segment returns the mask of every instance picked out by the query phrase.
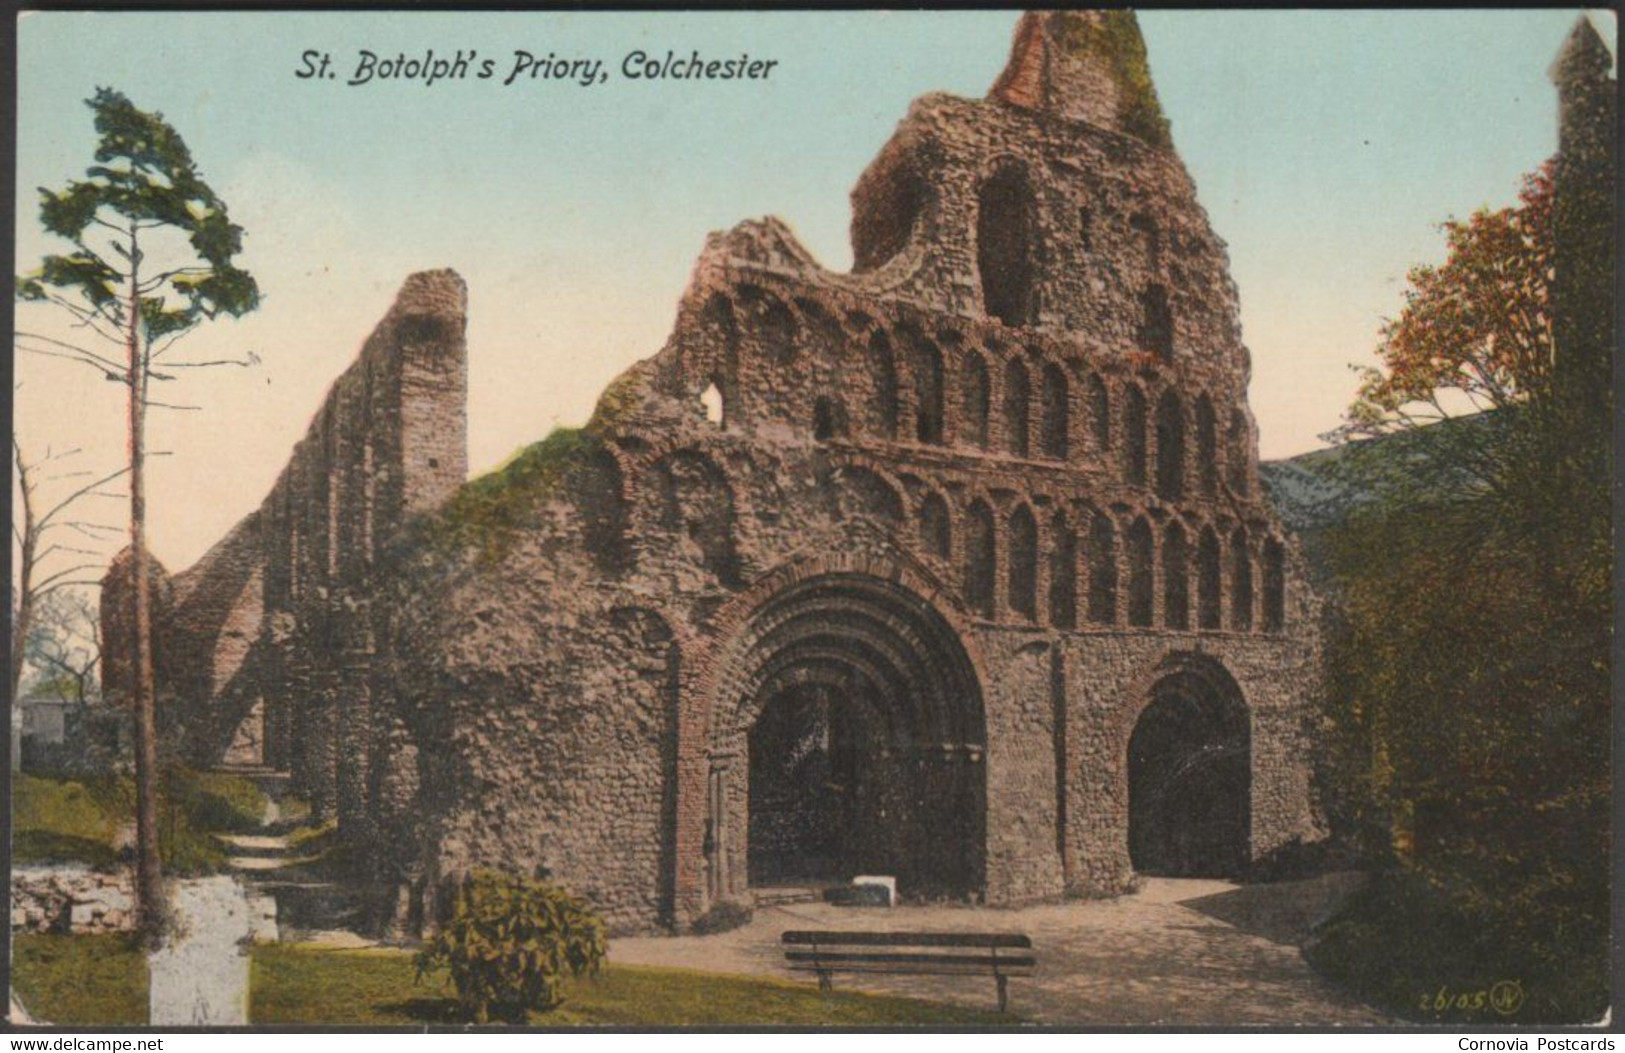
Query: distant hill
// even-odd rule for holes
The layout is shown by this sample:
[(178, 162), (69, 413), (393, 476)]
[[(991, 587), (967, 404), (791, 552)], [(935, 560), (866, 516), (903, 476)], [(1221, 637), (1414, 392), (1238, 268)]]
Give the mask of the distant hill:
[(1314, 534), (1341, 523), (1358, 507), (1430, 475), (1441, 485), (1447, 481), (1445, 463), (1439, 456), (1446, 443), (1488, 438), (1487, 432), (1507, 424), (1505, 416), (1493, 411), (1453, 419), (1418, 429), (1324, 448), (1286, 459), (1261, 462), (1260, 473), (1273, 504), (1285, 525), (1298, 534)]

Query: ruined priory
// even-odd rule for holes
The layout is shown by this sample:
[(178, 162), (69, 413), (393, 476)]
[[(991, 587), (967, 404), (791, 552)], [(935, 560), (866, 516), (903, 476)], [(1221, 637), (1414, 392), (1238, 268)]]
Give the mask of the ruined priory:
[[(720, 902), (841, 883), (860, 873), (895, 875), (902, 897), (1005, 904), (1124, 891), (1136, 873), (1231, 874), (1286, 843), (1318, 836), (1310, 795), (1306, 712), (1320, 680), (1315, 605), (1298, 551), (1260, 492), (1245, 350), (1226, 258), (1171, 142), (1130, 12), (1033, 13), (1020, 21), (1008, 67), (980, 101), (933, 93), (916, 101), (852, 192), (853, 271), (824, 270), (777, 219), (747, 222), (708, 239), (665, 347), (615, 380), (582, 430), (556, 432), (492, 474), (467, 482), (465, 285), (448, 271), (415, 274), (334, 387), (265, 502), (186, 572), (155, 571), (160, 702), (171, 746), (194, 763), (282, 769), (367, 863), (378, 927), (401, 935), (433, 923), (455, 881), (475, 866), (544, 873), (590, 900), (617, 931), (683, 930)], [(128, 553), (110, 571), (104, 607), (109, 655), (128, 632)], [(106, 676), (115, 695), (129, 671), (113, 662)]]

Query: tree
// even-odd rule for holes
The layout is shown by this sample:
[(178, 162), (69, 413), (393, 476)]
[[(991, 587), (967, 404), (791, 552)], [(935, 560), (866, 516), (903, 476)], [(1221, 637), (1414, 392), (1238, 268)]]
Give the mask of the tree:
[(37, 270), (16, 280), (21, 300), (52, 305), (72, 321), (72, 338), (19, 330), (18, 347), (28, 352), (83, 364), (126, 386), (131, 547), (133, 553), (134, 707), (136, 738), (138, 892), (142, 931), (154, 942), (162, 934), (164, 914), (157, 830), (155, 696), (146, 541), (145, 426), (148, 407), (191, 408), (151, 399), (151, 383), (173, 381), (182, 370), (253, 360), (179, 361), (164, 358), (187, 335), (219, 315), (238, 317), (258, 307), (259, 293), (255, 280), (235, 263), (244, 232), (229, 220), (225, 204), (204, 181), (180, 134), (157, 113), (144, 112), (118, 91), (100, 87), (88, 102), (99, 139), (87, 178), (56, 191), (40, 187), (40, 221), (47, 232), (71, 242), (71, 251), (46, 256)]
[(98, 671), (102, 644), (100, 621), (95, 603), (84, 592), (62, 589), (52, 593), (39, 603), (25, 648), (24, 663), (36, 673), (35, 691), (42, 689), (61, 700), (83, 706), (96, 701), (99, 696)]
[(1344, 927), (1328, 945), (1358, 959), (1349, 943), (1387, 947), (1371, 971), (1403, 976), (1398, 989), (1447, 973), (1521, 977), (1531, 1000), (1519, 1021), (1584, 1019), (1607, 1006), (1609, 764), (1612, 547), (1607, 462), (1611, 404), (1562, 380), (1564, 362), (1608, 361), (1610, 346), (1560, 340), (1558, 251), (1566, 243), (1552, 216), (1561, 189), (1549, 163), (1526, 179), (1518, 206), (1443, 224), (1449, 254), (1444, 264), (1414, 269), (1403, 312), (1383, 329), (1379, 367), (1365, 374), (1346, 434), (1380, 440), (1356, 443), (1343, 462), (1372, 499), (1333, 532), (1330, 546), (1338, 615), (1329, 638), (1329, 721), (1344, 750), (1335, 767), (1354, 787), (1352, 811), (1368, 855), (1396, 868), (1382, 900), (1387, 916)]
[[(18, 547), (18, 579), (13, 597), (13, 632), (11, 662), (11, 697), (16, 705), (28, 656), (26, 649), (34, 631), (39, 610), (62, 589), (74, 586), (94, 586), (96, 581), (79, 577), (98, 566), (84, 559), (99, 557), (99, 552), (83, 545), (105, 543), (117, 529), (78, 516), (76, 510), (87, 497), (114, 497), (102, 487), (127, 473), (127, 467), (97, 477), (94, 472), (73, 469), (69, 462), (81, 452), (76, 449), (57, 452), (48, 450), (38, 461), (27, 459), (14, 436), (13, 456), (18, 492), (18, 516), (12, 521), (13, 537)], [(92, 482), (80, 483), (42, 509), (42, 484), (96, 476)], [(79, 561), (44, 574), (43, 566), (58, 555)]]

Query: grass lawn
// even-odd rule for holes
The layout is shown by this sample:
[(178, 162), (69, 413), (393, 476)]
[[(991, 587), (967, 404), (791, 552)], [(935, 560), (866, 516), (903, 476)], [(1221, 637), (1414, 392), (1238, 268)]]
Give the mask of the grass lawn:
[(12, 983), (25, 1008), (35, 1019), (69, 1025), (131, 1025), (147, 1023), (148, 977), (146, 962), (133, 937), (126, 935), (18, 935), (13, 936)]
[[(118, 827), (134, 819), (134, 786), (129, 776), (55, 777), (18, 773), (12, 785), (13, 861), (19, 863), (54, 861), (83, 863), (100, 868), (112, 867), (118, 859), (112, 844)], [(265, 813), (266, 799), (254, 784), (236, 776), (176, 769), (164, 773), (159, 806), (160, 849), (168, 872), (185, 877), (224, 870), (228, 853), (212, 833), (257, 830)]]
[[(954, 1024), (1009, 1025), (1016, 1017), (911, 999), (838, 991), (824, 998), (813, 985), (659, 968), (608, 965), (599, 977), (570, 982), (564, 1003), (553, 1012), (536, 1016), (532, 1022), (539, 1025), (709, 1026), (716, 1025), (803, 1025), (848, 1026)], [(373, 1024), (389, 1026), (468, 1023), (457, 1008), (451, 988), (443, 978), (431, 977), (416, 985), (412, 954), (399, 950), (332, 950), (303, 945), (266, 945), (253, 950), (250, 1019), (255, 1024)]]

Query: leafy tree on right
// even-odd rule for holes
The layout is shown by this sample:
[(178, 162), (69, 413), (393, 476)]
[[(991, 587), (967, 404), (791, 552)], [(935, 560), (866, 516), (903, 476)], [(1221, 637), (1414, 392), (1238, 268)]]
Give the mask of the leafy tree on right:
[[(1527, 1023), (1595, 1021), (1608, 1006), (1612, 594), (1613, 92), (1609, 54), (1583, 20), (1553, 69), (1563, 107), (1559, 156), (1527, 177), (1517, 206), (1442, 224), (1449, 252), (1445, 264), (1413, 269), (1403, 312), (1383, 328), (1379, 368), (1366, 372), (1345, 432), (1353, 442), (1336, 467), (1369, 498), (1328, 538), (1333, 597), (1326, 718), (1331, 738), (1328, 784), (1345, 790), (1329, 803), (1332, 822), (1381, 866), (1380, 876), (1327, 927), (1311, 955), (1320, 966), (1406, 1017)], [(1523, 1000), (1509, 1011), (1436, 996), (1471, 993), (1515, 982)]]

